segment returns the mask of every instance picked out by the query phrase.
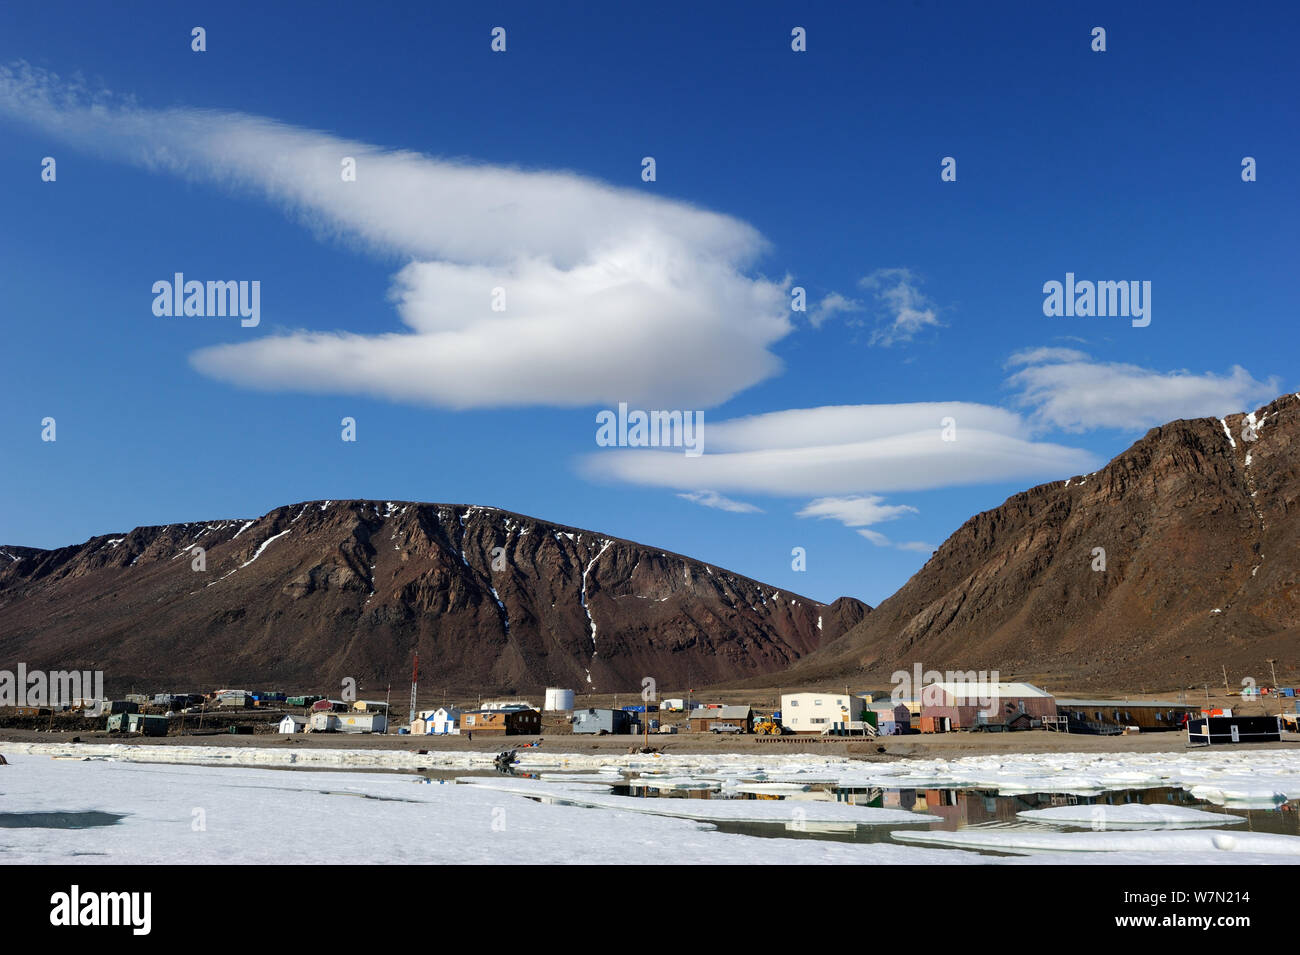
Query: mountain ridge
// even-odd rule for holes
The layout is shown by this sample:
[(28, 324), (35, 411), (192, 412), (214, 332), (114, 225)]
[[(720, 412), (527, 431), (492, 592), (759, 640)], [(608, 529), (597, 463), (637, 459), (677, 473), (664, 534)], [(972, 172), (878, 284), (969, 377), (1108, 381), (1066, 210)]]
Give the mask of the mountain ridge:
[(1221, 667), (1264, 684), (1271, 681), (1266, 660), (1300, 652), (1300, 597), (1295, 586), (1300, 546), (1300, 395), (1286, 394), (1252, 412), (1216, 418), (1182, 419), (1154, 428), (1096, 472), (1038, 485), (966, 520), (902, 588), (880, 603), (865, 620), (794, 665), (786, 679), (882, 678), (920, 662), (926, 669), (995, 669), (1087, 686), (1222, 684)]
[[(665, 686), (726, 680), (782, 668), (859, 620), (870, 609), (856, 600), (828, 605), (676, 553), (607, 535), (484, 506), (358, 500), (300, 502), (275, 508), (258, 518), (146, 526), (51, 550), (0, 545), (0, 644), (0, 654), (51, 668), (105, 669), (109, 684), (251, 682), (327, 686), (348, 675), (365, 682), (405, 682), (417, 648), (429, 683), (460, 690), (524, 691), (555, 683), (587, 691), (639, 689), (646, 676)], [(205, 570), (194, 570), (196, 545), (204, 549)]]
[[(1218, 418), (1181, 419), (1153, 428), (1097, 471), (1031, 487), (966, 520), (901, 588), (875, 608), (848, 596), (825, 604), (671, 551), (491, 507), (368, 500), (297, 502), (255, 518), (144, 527), (53, 550), (0, 545), (0, 654), (55, 668), (113, 668), (124, 680), (327, 684), (342, 674), (402, 684), (417, 647), (433, 681), (449, 688), (513, 691), (554, 683), (589, 691), (634, 691), (647, 676), (661, 686), (764, 686), (886, 679), (895, 669), (990, 670), (1080, 688), (1179, 688), (1221, 681), (1222, 668), (1265, 684), (1267, 659), (1281, 659), (1284, 683), (1300, 649), (1300, 395), (1286, 394), (1256, 410)], [(182, 574), (196, 543), (207, 548), (208, 571)], [(178, 666), (175, 654), (190, 654), (189, 668)]]

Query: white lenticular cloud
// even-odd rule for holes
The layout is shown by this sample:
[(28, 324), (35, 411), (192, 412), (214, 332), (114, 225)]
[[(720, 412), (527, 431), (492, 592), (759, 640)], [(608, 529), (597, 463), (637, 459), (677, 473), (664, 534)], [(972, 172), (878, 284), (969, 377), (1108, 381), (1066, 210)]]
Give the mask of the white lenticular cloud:
[[(20, 63), (0, 70), (0, 114), (21, 120), (88, 151), (192, 180), (264, 193), (323, 237), (349, 239), (375, 252), (408, 257), (389, 294), (405, 327), (380, 336), (303, 330), (200, 350), (191, 357), (196, 368), (211, 377), (256, 389), (362, 394), (455, 408), (530, 405), (577, 406), (621, 401), (671, 407), (714, 405), (781, 370), (769, 347), (792, 331), (785, 284), (746, 274), (766, 244), (755, 228), (735, 218), (571, 173), (474, 164), (382, 148), (245, 114), (194, 109), (145, 110)], [(345, 183), (339, 172), (345, 156), (356, 160), (356, 180)], [(505, 310), (493, 311), (493, 289), (504, 289)]]
[[(1044, 480), (1094, 471), (1102, 462), (1085, 450), (1031, 440), (1028, 427), (1020, 416), (1005, 409), (965, 402), (938, 402), (885, 405), (836, 406), (783, 411), (708, 424), (705, 429), (704, 454), (691, 458), (654, 449), (612, 449), (586, 456), (579, 465), (590, 478), (677, 489), (825, 497), (911, 491), (1009, 481)], [(944, 440), (944, 420), (953, 420), (952, 440)]]
[(1012, 356), (1007, 365), (1022, 367), (1007, 379), (1007, 383), (1018, 390), (1017, 403), (1031, 410), (1030, 419), (1036, 431), (1052, 428), (1075, 433), (1101, 428), (1140, 431), (1182, 418), (1214, 417), (1250, 409), (1275, 397), (1281, 387), (1276, 376), (1260, 382), (1244, 368), (1234, 365), (1226, 375), (1184, 371), (1160, 372), (1129, 364), (1093, 361), (1087, 354), (1070, 349), (1043, 348), (1024, 351)]

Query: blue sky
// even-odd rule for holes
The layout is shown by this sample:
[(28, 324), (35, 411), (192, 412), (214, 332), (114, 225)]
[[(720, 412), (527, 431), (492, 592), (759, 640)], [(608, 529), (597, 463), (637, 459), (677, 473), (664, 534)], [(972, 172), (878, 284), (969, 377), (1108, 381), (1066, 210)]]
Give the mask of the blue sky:
[[(900, 586), (964, 519), (1031, 485), (1092, 470), (1166, 419), (1242, 411), (1296, 389), (1294, 108), (1300, 17), (1291, 5), (915, 4), (544, 5), (370, 6), (336, 14), (305, 6), (136, 4), (129, 19), (91, 3), (0, 8), (0, 303), (3, 310), (0, 543), (53, 547), (140, 525), (250, 515), (308, 498), (408, 499), (498, 506), (679, 551), (821, 600), (849, 594), (877, 603)], [(595, 414), (622, 401), (636, 408), (704, 411), (706, 454), (596, 447)], [(180, 271), (193, 280), (259, 280), (262, 321), (154, 315), (152, 285)], [(1126, 317), (1045, 317), (1043, 284), (1078, 279), (1151, 282), (1151, 324), (1135, 328)], [(339, 182), (338, 156), (359, 156), (357, 183)], [(806, 288), (809, 311), (790, 311), (790, 287)], [(957, 440), (940, 443), (940, 419), (952, 413)], [(207, 29), (207, 52), (189, 49), (193, 26)], [(486, 305), (498, 285), (510, 304), (497, 316)], [(790, 50), (792, 27), (807, 29), (807, 52)], [(357, 419), (357, 442), (340, 440), (342, 417)], [(940, 181), (942, 157), (956, 158), (957, 181)], [(1257, 182), (1241, 181), (1244, 156), (1257, 159)], [(656, 182), (641, 181), (642, 157), (656, 158)], [(494, 26), (506, 28), (506, 52), (489, 49)], [(40, 440), (44, 417), (57, 419), (57, 441)], [(1106, 28), (1106, 52), (1090, 49), (1093, 27)], [(41, 181), (44, 156), (57, 159), (57, 180)], [(792, 547), (807, 549), (806, 571), (792, 570)]]

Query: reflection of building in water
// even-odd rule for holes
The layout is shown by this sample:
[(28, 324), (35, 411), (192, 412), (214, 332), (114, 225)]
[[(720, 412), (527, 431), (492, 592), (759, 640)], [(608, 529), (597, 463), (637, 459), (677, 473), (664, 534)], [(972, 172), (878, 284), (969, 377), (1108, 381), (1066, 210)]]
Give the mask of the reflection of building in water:
[(791, 792), (786, 798), (796, 801), (837, 802), (844, 801), (842, 793), (834, 789), (812, 789), (802, 792)]
[(1024, 822), (1016, 817), (1018, 813), (1027, 809), (1040, 808), (1044, 802), (1036, 797), (1010, 796), (998, 796), (989, 792), (942, 789), (928, 789), (917, 792), (910, 809), (936, 816), (944, 820), (935, 827), (947, 830), (975, 826)]
[(924, 811), (943, 820), (942, 829), (956, 829), (968, 824), (965, 801), (959, 791), (943, 789), (928, 789), (923, 791)]
[(910, 811), (915, 807), (917, 800), (916, 789), (902, 789), (900, 790), (889, 790), (885, 792), (883, 802), (884, 807), (901, 809)]
[(841, 789), (836, 790), (836, 800), (858, 806), (880, 808), (883, 804), (883, 790), (878, 787), (869, 787), (867, 788)]

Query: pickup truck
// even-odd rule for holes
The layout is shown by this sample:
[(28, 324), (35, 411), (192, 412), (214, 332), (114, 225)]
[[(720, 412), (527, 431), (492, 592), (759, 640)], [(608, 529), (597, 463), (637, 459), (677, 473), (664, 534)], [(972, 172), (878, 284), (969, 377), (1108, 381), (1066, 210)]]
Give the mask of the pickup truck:
[(710, 727), (710, 732), (717, 734), (719, 733), (732, 734), (740, 734), (744, 732), (743, 728), (739, 726), (730, 724), (716, 724)]

